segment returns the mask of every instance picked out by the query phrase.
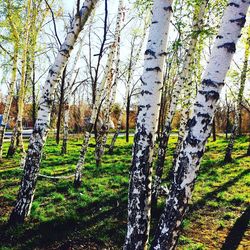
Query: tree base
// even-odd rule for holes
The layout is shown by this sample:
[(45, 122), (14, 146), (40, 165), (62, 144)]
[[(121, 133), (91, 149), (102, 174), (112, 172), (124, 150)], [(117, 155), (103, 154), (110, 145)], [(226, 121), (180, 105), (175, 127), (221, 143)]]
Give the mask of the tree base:
[(79, 179), (75, 179), (74, 182), (74, 187), (76, 188), (80, 188), (82, 184), (82, 181)]
[(233, 160), (231, 156), (231, 154), (226, 154), (224, 160), (225, 163), (229, 163), (233, 162)]
[(10, 216), (8, 223), (8, 225), (13, 226), (11, 225), (23, 224), (25, 220), (25, 219), (24, 215), (21, 215), (14, 210), (13, 210)]
[(7, 158), (12, 158), (14, 155), (16, 151), (16, 148), (11, 146), (10, 146), (7, 153)]

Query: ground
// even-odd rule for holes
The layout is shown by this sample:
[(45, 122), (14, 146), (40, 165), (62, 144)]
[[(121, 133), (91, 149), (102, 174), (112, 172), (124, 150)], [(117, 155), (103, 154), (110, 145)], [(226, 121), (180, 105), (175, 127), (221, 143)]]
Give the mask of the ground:
[[(125, 143), (125, 138), (119, 137), (113, 155), (106, 154), (103, 159), (103, 163), (100, 168), (96, 168), (94, 160), (94, 141), (91, 142), (83, 174), (83, 186), (77, 190), (72, 186), (72, 179), (52, 180), (39, 177), (36, 193), (29, 220), (22, 226), (12, 228), (5, 226), (15, 200), (22, 171), (19, 168), (19, 154), (11, 159), (4, 158), (0, 166), (0, 249), (91, 249), (121, 249), (126, 231), (128, 177), (131, 159), (132, 136), (129, 143)], [(245, 155), (248, 144), (248, 137), (242, 137), (237, 140), (233, 156), (234, 162), (230, 164), (223, 164), (224, 151), (227, 145), (225, 138), (221, 136), (214, 142), (210, 141), (202, 161), (199, 175), (194, 191), (192, 203), (185, 219), (182, 224), (182, 232), (179, 242), (178, 249), (209, 249), (250, 249), (250, 231), (248, 227), (250, 215), (249, 203), (250, 199), (250, 158)], [(57, 146), (53, 138), (49, 138), (44, 152), (40, 173), (48, 175), (71, 175), (74, 171), (81, 145), (81, 137), (71, 137), (68, 155), (60, 156), (60, 146)], [(171, 155), (176, 141), (176, 136), (171, 136), (164, 179), (168, 184), (168, 172), (171, 166), (172, 159)], [(159, 208), (153, 212), (152, 233), (164, 203), (164, 196), (159, 201)], [(7, 149), (7, 142), (4, 149), (4, 155)]]

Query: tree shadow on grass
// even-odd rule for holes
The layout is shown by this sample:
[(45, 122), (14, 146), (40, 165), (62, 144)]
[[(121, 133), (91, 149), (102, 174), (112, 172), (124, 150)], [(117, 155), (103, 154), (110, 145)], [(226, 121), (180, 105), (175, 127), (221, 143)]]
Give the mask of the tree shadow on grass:
[(236, 221), (234, 225), (231, 229), (221, 249), (224, 250), (236, 250), (239, 245), (243, 237), (246, 230), (247, 230), (249, 221), (250, 221), (250, 207), (248, 207), (245, 211)]
[(4, 246), (13, 247), (20, 249), (33, 249), (38, 248), (52, 249), (52, 246), (57, 245), (58, 249), (62, 249), (61, 246), (69, 246), (67, 249), (70, 249), (70, 244), (74, 244), (77, 241), (82, 243), (91, 242), (98, 246), (104, 247), (107, 242), (112, 242), (112, 245), (120, 246), (123, 244), (127, 213), (125, 212), (127, 207), (127, 190), (122, 190), (121, 192), (117, 193), (113, 196), (105, 199), (94, 202), (82, 207), (77, 205), (70, 213), (65, 215), (65, 217), (57, 217), (54, 219), (47, 222), (42, 222), (36, 225), (34, 221), (12, 228), (7, 228), (6, 225), (2, 225), (0, 229), (0, 245)]
[(206, 202), (215, 198), (221, 192), (226, 191), (229, 187), (233, 185), (246, 175), (247, 175), (250, 173), (250, 169), (247, 169), (243, 171), (238, 175), (232, 179), (228, 181), (218, 188), (211, 192), (207, 193), (204, 197), (193, 204), (192, 204), (190, 208), (190, 212), (191, 212), (198, 209), (202, 207), (206, 204)]

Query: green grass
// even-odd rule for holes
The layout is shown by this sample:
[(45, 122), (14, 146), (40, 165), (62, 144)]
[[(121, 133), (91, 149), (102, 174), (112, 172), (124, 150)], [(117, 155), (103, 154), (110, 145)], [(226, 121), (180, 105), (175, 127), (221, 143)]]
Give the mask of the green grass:
[[(20, 154), (11, 159), (3, 159), (0, 168), (0, 249), (60, 249), (70, 247), (84, 246), (81, 249), (121, 249), (124, 240), (126, 229), (128, 177), (131, 160), (132, 138), (130, 143), (126, 143), (123, 137), (119, 136), (113, 155), (104, 155), (103, 164), (100, 168), (95, 167), (94, 152), (94, 141), (91, 141), (83, 173), (83, 185), (77, 190), (73, 187), (72, 179), (52, 180), (39, 177), (35, 197), (28, 222), (23, 225), (12, 228), (6, 228), (6, 222), (13, 206), (18, 189), (21, 176), (19, 165)], [(206, 153), (203, 158), (189, 211), (182, 225), (182, 234), (180, 238), (178, 249), (220, 249), (234, 224), (246, 209), (250, 201), (250, 180), (249, 176), (250, 168), (250, 158), (244, 155), (247, 149), (248, 143), (247, 136), (237, 139), (233, 156), (234, 162), (226, 165), (222, 162), (227, 141), (222, 136), (215, 142), (209, 142)], [(40, 173), (48, 175), (71, 175), (74, 171), (78, 159), (81, 142), (80, 137), (73, 137), (70, 141), (67, 155), (61, 157), (60, 148), (51, 137), (45, 147)], [(171, 136), (165, 168), (164, 183), (169, 184), (168, 174), (172, 164), (172, 154), (175, 148), (176, 136)], [(159, 209), (153, 213), (152, 232), (165, 202), (163, 196), (159, 202)], [(250, 235), (249, 231), (242, 237), (241, 246), (247, 247)], [(7, 150), (8, 142), (4, 147), (4, 155)]]

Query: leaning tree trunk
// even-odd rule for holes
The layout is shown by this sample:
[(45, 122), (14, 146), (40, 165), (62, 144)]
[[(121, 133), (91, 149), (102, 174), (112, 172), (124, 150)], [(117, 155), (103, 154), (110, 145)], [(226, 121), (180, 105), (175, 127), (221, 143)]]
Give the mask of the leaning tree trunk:
[(188, 122), (185, 135), (180, 152), (175, 162), (173, 179), (170, 190), (163, 213), (158, 224), (152, 244), (152, 249), (175, 249), (178, 239), (180, 226), (188, 206), (188, 202), (190, 201), (192, 192), (199, 168), (200, 161), (204, 153), (205, 144), (211, 133), (212, 121), (215, 111), (216, 106), (221, 90), (224, 85), (224, 80), (234, 53), (236, 49), (236, 43), (239, 39), (241, 30), (244, 25), (247, 11), (249, 5), (249, 1), (235, 0), (230, 0), (225, 10), (219, 32), (214, 44), (209, 62), (203, 75), (203, 79), (194, 104), (193, 114)]
[[(197, 43), (199, 34), (201, 30), (204, 16), (208, 0), (205, 0), (199, 8), (198, 14), (194, 14), (192, 28), (193, 32), (189, 47), (186, 56), (181, 74), (179, 78), (174, 87), (173, 93), (168, 114), (162, 134), (159, 140), (158, 157), (157, 155), (155, 177), (153, 186), (152, 203), (155, 207), (156, 204), (159, 190), (163, 173), (164, 165), (166, 154), (169, 138), (171, 131), (171, 126), (176, 109), (178, 102), (179, 96), (184, 84), (188, 82), (190, 77), (191, 77), (192, 71), (193, 54), (195, 53)], [(191, 84), (189, 82), (188, 88), (191, 88)]]
[(248, 30), (248, 36), (246, 44), (244, 60), (243, 68), (241, 73), (240, 84), (236, 107), (235, 111), (234, 124), (232, 129), (230, 138), (227, 149), (225, 154), (224, 161), (225, 162), (227, 163), (232, 162), (232, 153), (236, 137), (239, 133), (241, 116), (240, 115), (242, 107), (243, 95), (245, 87), (246, 79), (247, 75), (248, 63), (250, 44), (250, 27)]
[(102, 80), (100, 85), (96, 92), (97, 94), (95, 98), (95, 102), (93, 108), (90, 119), (87, 126), (86, 127), (85, 131), (84, 138), (81, 149), (80, 154), (76, 168), (75, 173), (74, 183), (75, 187), (79, 187), (81, 185), (82, 179), (82, 169), (84, 165), (86, 153), (87, 153), (89, 143), (91, 135), (91, 133), (93, 130), (98, 116), (99, 110), (100, 105), (101, 105), (103, 94), (104, 92), (109, 71), (112, 66), (112, 62), (114, 54), (111, 49), (111, 52), (110, 52), (108, 57), (106, 66), (104, 71)]
[(144, 64), (144, 70), (141, 78), (142, 84), (139, 96), (139, 102), (135, 136), (134, 135), (133, 157), (130, 175), (130, 180), (128, 198), (128, 216), (127, 231), (124, 249), (146, 249), (149, 235), (151, 211), (150, 212), (151, 196), (152, 164), (153, 153), (157, 127), (158, 119), (161, 90), (163, 85), (163, 79), (164, 65), (166, 54), (166, 46), (170, 20), (172, 13), (171, 0), (155, 0), (152, 12), (152, 19), (147, 46), (145, 53)]
[(9, 90), (5, 107), (3, 115), (2, 123), (0, 125), (0, 161), (2, 158), (3, 146), (3, 142), (6, 126), (8, 122), (10, 110), (12, 102), (14, 91), (16, 80), (17, 74), (17, 70), (18, 52), (18, 41), (15, 41), (13, 57), (12, 66), (11, 79), (9, 87)]
[(107, 94), (105, 98), (104, 109), (104, 116), (103, 123), (101, 126), (100, 131), (98, 131), (96, 138), (96, 151), (95, 149), (96, 163), (96, 164), (98, 168), (101, 164), (102, 160), (102, 156), (104, 155), (104, 148), (106, 144), (107, 140), (107, 135), (109, 128), (111, 108), (115, 100), (117, 87), (118, 76), (119, 72), (120, 60), (120, 37), (122, 22), (124, 18), (124, 13), (123, 0), (119, 1), (118, 9), (118, 13), (116, 22), (116, 26), (114, 42), (113, 47), (112, 49), (114, 54), (116, 52), (116, 56), (113, 56), (112, 67), (110, 68), (110, 72), (108, 73), (107, 84), (106, 84), (108, 89)]
[[(79, 49), (73, 63), (70, 73), (69, 77), (67, 77), (67, 86), (64, 104), (64, 114), (63, 137), (63, 141), (61, 150), (61, 154), (66, 154), (67, 152), (68, 137), (69, 131), (70, 108), (72, 101), (73, 89), (79, 70), (76, 70), (76, 67), (79, 61), (81, 54), (85, 37), (87, 33), (83, 32), (85, 33), (83, 34), (79, 45)], [(90, 18), (89, 23), (91, 27), (93, 22), (95, 12), (93, 11)]]
[(30, 139), (27, 155), (25, 163), (24, 172), (16, 203), (9, 220), (10, 223), (22, 223), (29, 214), (34, 196), (37, 179), (42, 155), (42, 151), (48, 132), (52, 105), (54, 93), (60, 79), (60, 77), (69, 59), (71, 52), (79, 34), (87, 20), (92, 10), (97, 2), (97, 0), (86, 0), (81, 9), (71, 21), (69, 30), (67, 34), (64, 42), (61, 46), (54, 63), (50, 69), (42, 93), (39, 104), (38, 116)]

